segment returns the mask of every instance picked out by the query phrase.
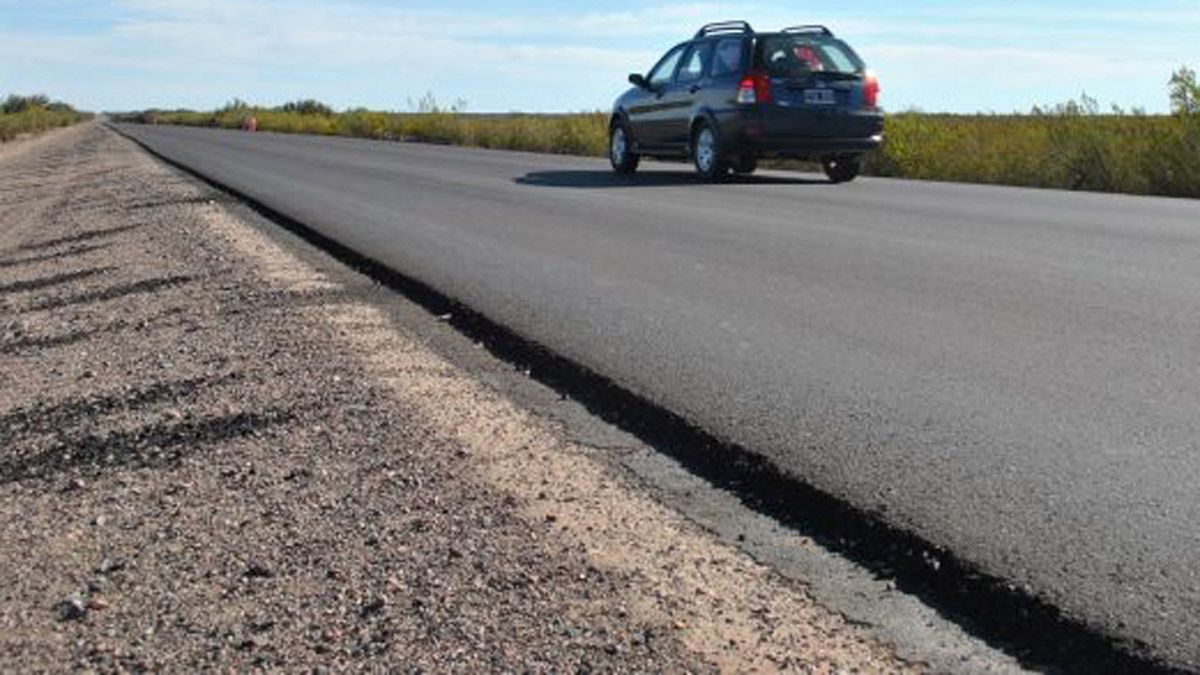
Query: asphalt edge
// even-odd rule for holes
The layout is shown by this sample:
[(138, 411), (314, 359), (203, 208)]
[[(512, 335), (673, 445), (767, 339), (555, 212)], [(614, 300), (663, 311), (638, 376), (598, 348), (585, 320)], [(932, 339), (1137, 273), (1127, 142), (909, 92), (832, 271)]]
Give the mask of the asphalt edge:
[(1063, 614), (1059, 608), (917, 536), (885, 522), (880, 514), (858, 508), (771, 464), (765, 456), (699, 428), (677, 414), (621, 386), (610, 379), (519, 334), (432, 287), (353, 250), (224, 183), (165, 156), (113, 124), (104, 121), (104, 126), (159, 160), (239, 200), (256, 213), (370, 279), (398, 293), (435, 316), (449, 317), (446, 322), (463, 336), (482, 345), (494, 357), (527, 373), (529, 377), (584, 406), (590, 414), (632, 435), (715, 488), (733, 493), (744, 506), (810, 538), (883, 578), (894, 578), (897, 589), (916, 597), (988, 645), (1016, 658), (1022, 666), (1036, 670), (1070, 673), (1186, 673), (1190, 671), (1156, 657), (1147, 643), (1111, 635)]

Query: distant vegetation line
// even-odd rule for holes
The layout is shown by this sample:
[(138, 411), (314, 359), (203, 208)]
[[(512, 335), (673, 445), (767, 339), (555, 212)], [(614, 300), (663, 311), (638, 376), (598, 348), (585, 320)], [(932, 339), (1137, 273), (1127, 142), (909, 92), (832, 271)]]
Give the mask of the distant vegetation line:
[(1100, 114), (1074, 104), (1030, 115), (988, 115), (970, 116), (907, 114), (890, 115), (885, 125), (885, 145), (868, 161), (870, 174), (907, 178), (1178, 197), (1200, 197), (1200, 114), (1179, 114), (1167, 116)]
[(8, 142), (22, 135), (40, 133), (50, 129), (69, 126), (90, 118), (90, 114), (77, 111), (71, 106), (65, 103), (54, 101), (43, 95), (24, 96), (10, 95), (0, 106), (0, 142)]
[[(905, 112), (887, 116), (884, 147), (869, 157), (865, 173), (879, 176), (1181, 197), (1200, 197), (1200, 93), (1194, 72), (1182, 67), (1170, 80), (1173, 115), (1152, 115), (1118, 110), (1101, 111), (1096, 101), (1087, 98), (1025, 114), (952, 115)], [(599, 112), (567, 115), (476, 115), (463, 113), (463, 102), (443, 108), (428, 94), (409, 113), (381, 112), (358, 109), (338, 113), (316, 100), (299, 101), (275, 108), (254, 107), (237, 100), (216, 112), (150, 111), (124, 116), (128, 120), (147, 123), (242, 128), (253, 118), (259, 131), (333, 135), (603, 157), (607, 148), (608, 114)], [(774, 165), (792, 167), (798, 163), (778, 162)]]
[(580, 155), (603, 155), (607, 146), (607, 117), (600, 113), (560, 115), (518, 114), (504, 115), (475, 115), (441, 108), (413, 113), (379, 112), (360, 109), (337, 113), (315, 101), (302, 101), (275, 108), (252, 107), (237, 101), (212, 112), (178, 111), (156, 111), (114, 116), (119, 120), (137, 121), (142, 123), (218, 127), (236, 129), (246, 127), (249, 119), (254, 119), (259, 131), (345, 136), (389, 140), (426, 142), (489, 148)]

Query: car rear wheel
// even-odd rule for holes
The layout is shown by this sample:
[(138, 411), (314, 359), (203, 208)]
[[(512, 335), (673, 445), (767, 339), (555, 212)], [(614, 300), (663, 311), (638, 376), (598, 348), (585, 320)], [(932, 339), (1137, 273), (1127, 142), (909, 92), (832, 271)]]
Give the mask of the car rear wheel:
[(836, 183), (843, 183), (852, 181), (858, 176), (861, 170), (862, 166), (861, 160), (856, 157), (834, 157), (827, 158), (822, 162), (825, 173), (831, 182)]
[(692, 154), (695, 167), (700, 176), (707, 181), (718, 181), (728, 173), (728, 168), (722, 156), (720, 144), (716, 133), (708, 123), (701, 123), (696, 129), (693, 135), (692, 148)]
[(757, 170), (758, 160), (755, 156), (740, 156), (734, 164), (733, 169), (736, 174), (743, 175), (753, 174)]
[(640, 156), (633, 152), (631, 140), (627, 128), (623, 122), (613, 123), (610, 133), (610, 161), (614, 171), (620, 174), (632, 174), (637, 170), (640, 160)]

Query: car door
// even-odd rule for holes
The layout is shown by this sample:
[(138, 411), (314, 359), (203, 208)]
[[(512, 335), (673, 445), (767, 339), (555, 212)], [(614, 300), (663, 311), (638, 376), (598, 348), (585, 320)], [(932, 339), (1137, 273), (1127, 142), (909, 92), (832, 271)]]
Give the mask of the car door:
[(664, 99), (683, 55), (690, 43), (685, 43), (674, 47), (665, 54), (646, 76), (647, 86), (638, 90), (636, 98), (626, 107), (632, 134), (639, 146), (650, 149), (662, 148), (664, 141), (662, 134), (662, 120)]
[(659, 135), (664, 145), (673, 149), (685, 150), (688, 146), (690, 125), (694, 112), (706, 86), (711, 83), (708, 80), (708, 67), (713, 54), (714, 42), (710, 40), (696, 41), (691, 45), (683, 56), (675, 77), (664, 92), (662, 99)]

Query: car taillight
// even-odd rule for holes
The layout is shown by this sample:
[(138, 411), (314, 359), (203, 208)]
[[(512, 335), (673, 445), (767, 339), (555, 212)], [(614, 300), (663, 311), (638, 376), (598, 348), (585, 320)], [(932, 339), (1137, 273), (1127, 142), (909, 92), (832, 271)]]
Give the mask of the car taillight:
[(769, 103), (773, 100), (769, 77), (764, 73), (753, 73), (743, 78), (739, 84), (737, 95), (737, 103), (742, 104)]
[(878, 107), (880, 88), (879, 80), (875, 74), (868, 72), (864, 78), (864, 107), (872, 111)]

